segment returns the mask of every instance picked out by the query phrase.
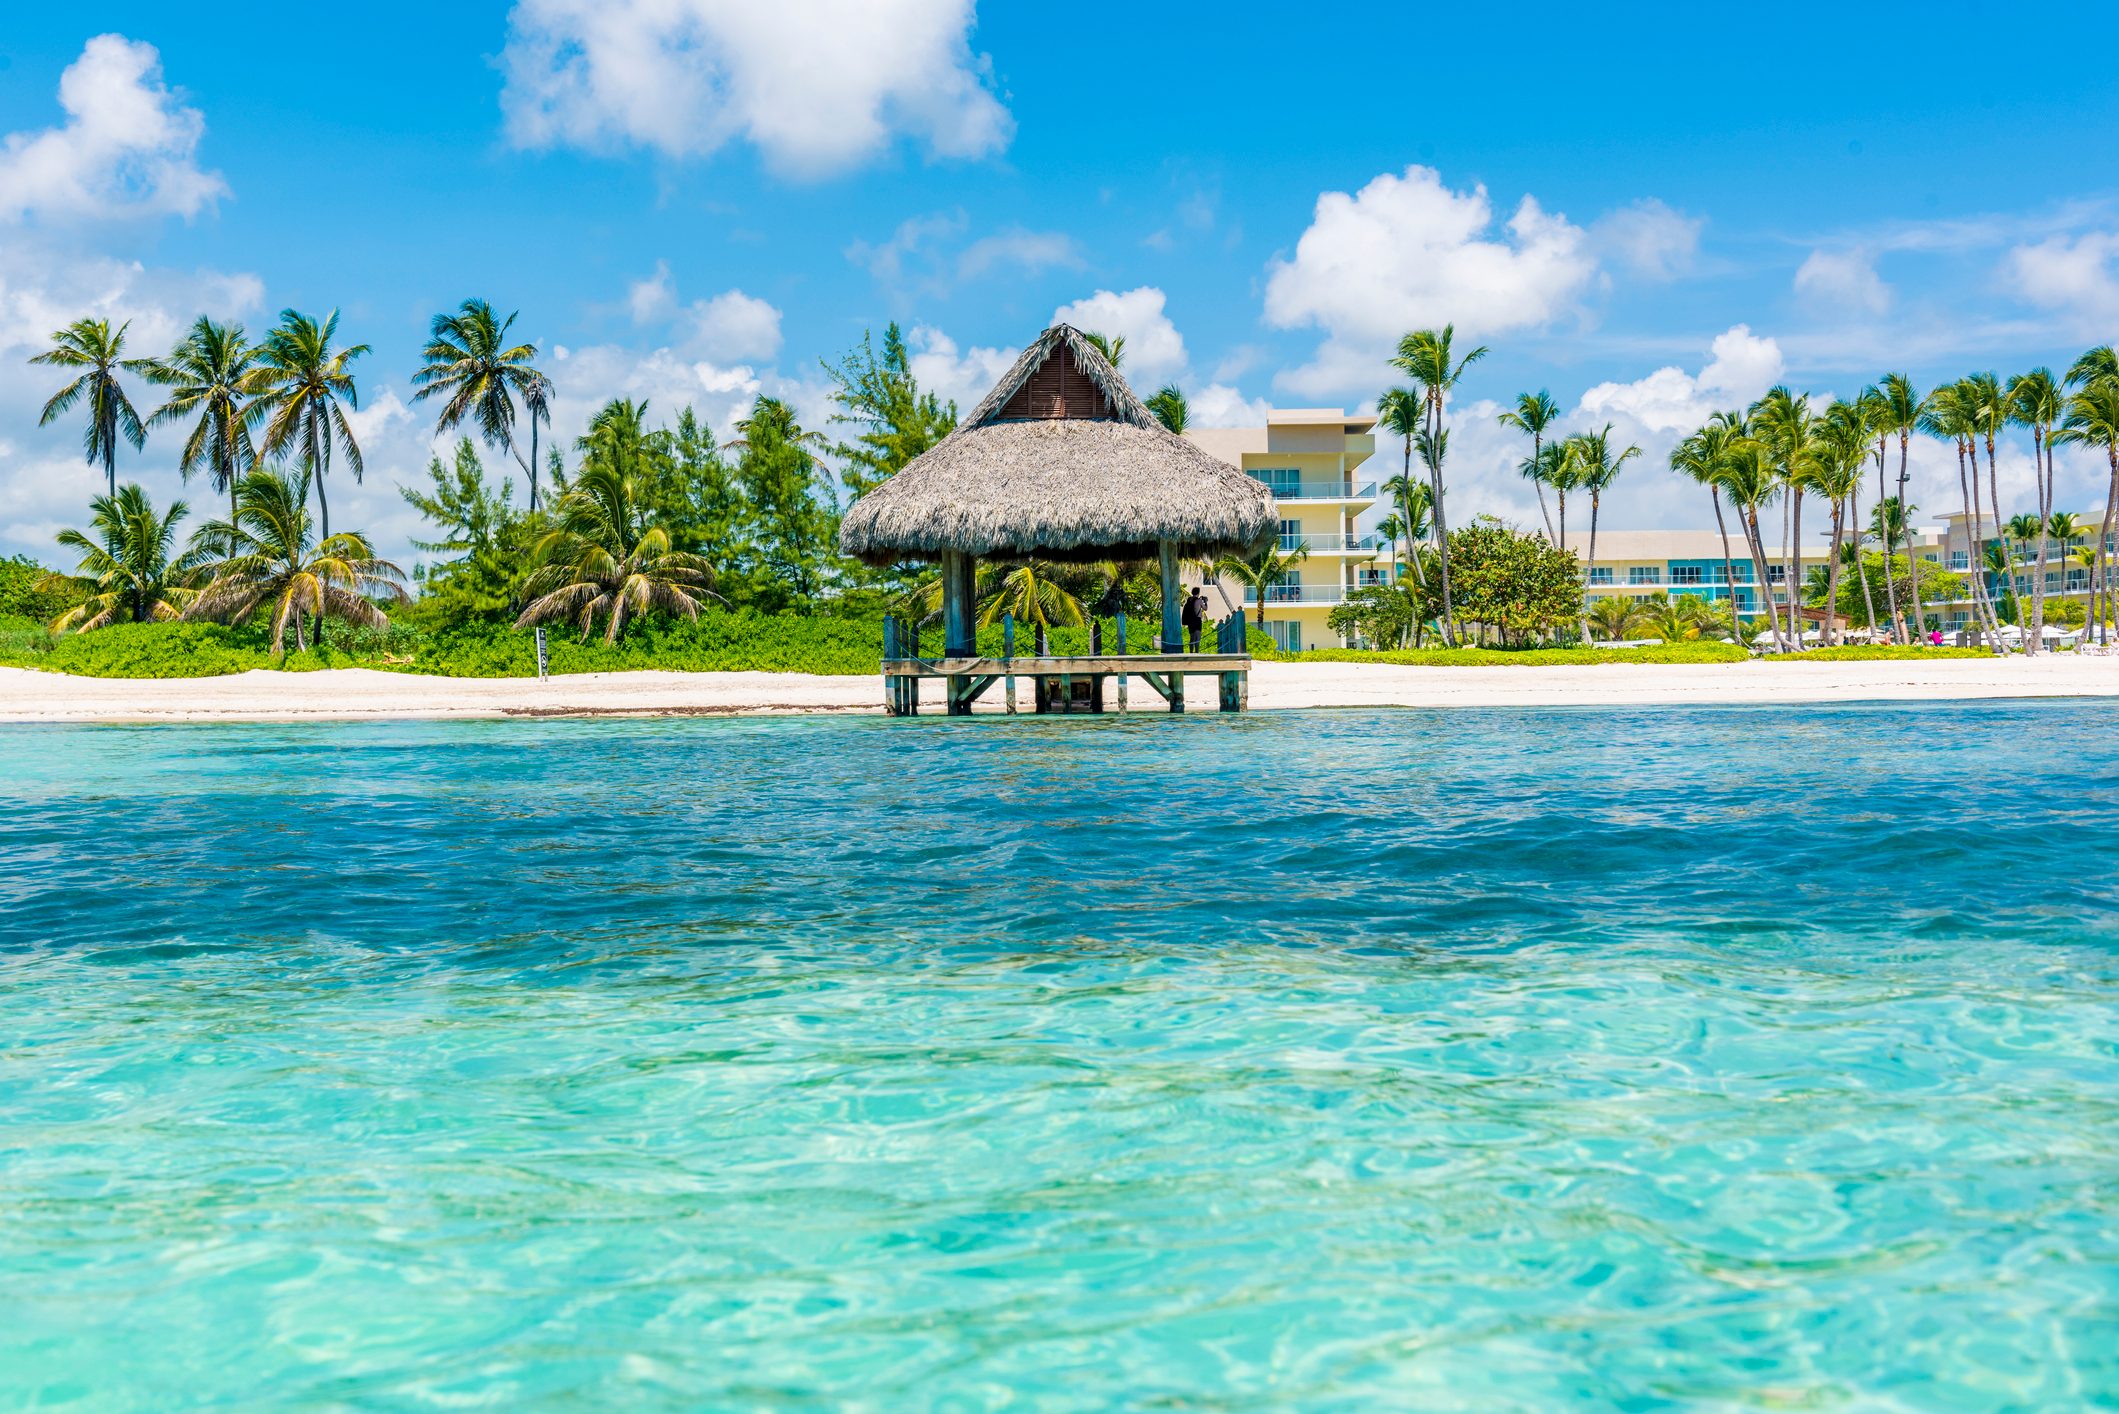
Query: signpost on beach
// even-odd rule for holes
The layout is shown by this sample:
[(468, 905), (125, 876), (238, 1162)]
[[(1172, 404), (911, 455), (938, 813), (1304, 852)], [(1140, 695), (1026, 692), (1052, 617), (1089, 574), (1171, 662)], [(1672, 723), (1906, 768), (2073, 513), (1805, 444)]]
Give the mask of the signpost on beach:
[(534, 628), (535, 651), (537, 671), (540, 681), (547, 679), (548, 664), (545, 631), (541, 625)]

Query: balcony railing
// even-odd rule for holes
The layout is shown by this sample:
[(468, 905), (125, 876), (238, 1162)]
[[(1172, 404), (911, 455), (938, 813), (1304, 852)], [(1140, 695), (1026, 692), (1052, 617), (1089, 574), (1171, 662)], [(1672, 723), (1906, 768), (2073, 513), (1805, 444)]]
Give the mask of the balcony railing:
[(1357, 483), (1350, 479), (1329, 479), (1293, 481), (1251, 473), (1253, 478), (1268, 486), (1277, 500), (1288, 501), (1315, 500), (1371, 500), (1376, 496), (1375, 483)]
[[(1282, 585), (1269, 586), (1266, 591), (1266, 603), (1271, 604), (1336, 604), (1342, 602), (1347, 591), (1343, 585)], [(1248, 595), (1248, 602), (1256, 603), (1257, 597), (1255, 590)]]
[(1374, 534), (1358, 535), (1319, 533), (1281, 534), (1280, 549), (1291, 550), (1299, 547), (1306, 548), (1313, 553), (1371, 552), (1386, 548), (1381, 538)]

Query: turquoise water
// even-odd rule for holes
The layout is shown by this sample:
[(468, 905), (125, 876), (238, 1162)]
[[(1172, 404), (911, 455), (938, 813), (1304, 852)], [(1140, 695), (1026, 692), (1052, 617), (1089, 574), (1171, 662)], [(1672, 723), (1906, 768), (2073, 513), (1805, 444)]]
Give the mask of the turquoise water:
[(434, 1406), (1434, 1408), (1986, 1408), (2089, 1405), (2119, 1394), (2119, 742), (2104, 704), (1324, 714), (1093, 721), (759, 720), (0, 730), (0, 1407)]

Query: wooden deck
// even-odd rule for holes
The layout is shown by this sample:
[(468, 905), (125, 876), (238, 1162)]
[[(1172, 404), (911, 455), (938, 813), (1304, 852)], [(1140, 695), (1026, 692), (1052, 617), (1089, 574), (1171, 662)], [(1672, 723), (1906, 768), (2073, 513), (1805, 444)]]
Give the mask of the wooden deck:
[(1174, 713), (1185, 712), (1185, 677), (1209, 675), (1218, 679), (1218, 711), (1246, 710), (1251, 659), (1248, 654), (1181, 653), (1066, 656), (887, 658), (880, 664), (885, 682), (886, 710), (892, 715), (916, 715), (921, 681), (932, 678), (944, 682), (944, 706), (950, 715), (967, 715), (975, 702), (997, 683), (1004, 685), (1007, 713), (1018, 713), (1017, 679), (1027, 679), (1031, 687), (1031, 710), (1037, 714), (1104, 713), (1114, 697), (1117, 712), (1129, 711), (1128, 681), (1138, 678), (1156, 695), (1155, 707)]

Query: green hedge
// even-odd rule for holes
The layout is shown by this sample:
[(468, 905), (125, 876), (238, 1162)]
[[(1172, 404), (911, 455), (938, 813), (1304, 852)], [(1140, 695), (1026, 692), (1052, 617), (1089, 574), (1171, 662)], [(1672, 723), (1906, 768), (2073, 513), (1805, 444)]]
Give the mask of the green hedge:
[(1765, 655), (1769, 661), (1850, 661), (1993, 657), (1989, 649), (1901, 645), (1846, 645), (1808, 649), (1798, 653)]
[(1514, 666), (1561, 666), (1612, 663), (1707, 663), (1745, 661), (1750, 655), (1737, 645), (1714, 642), (1699, 642), (1639, 647), (1577, 647), (1533, 649), (1455, 648), (1379, 651), (1344, 649), (1327, 649), (1290, 653), (1279, 650), (1267, 635), (1253, 629), (1248, 640), (1253, 656), (1263, 660), (1285, 662), (1334, 662), (1455, 667)]

